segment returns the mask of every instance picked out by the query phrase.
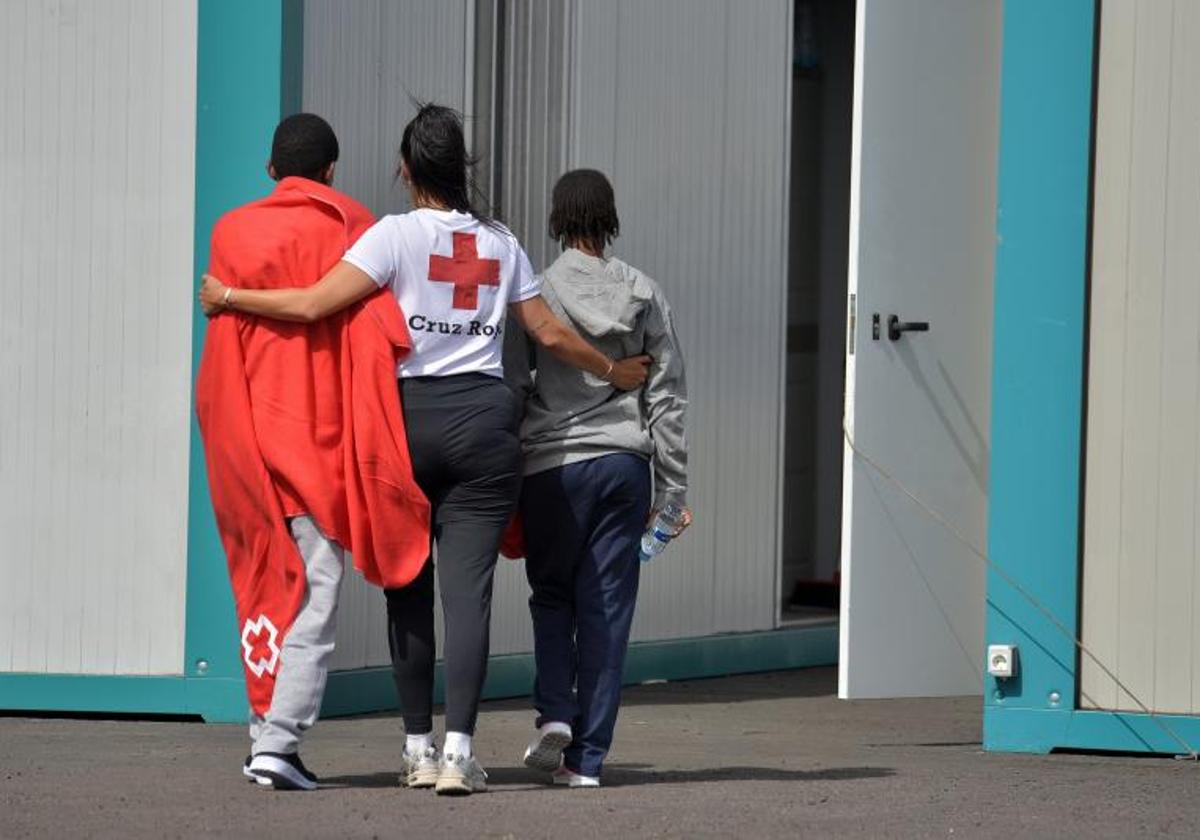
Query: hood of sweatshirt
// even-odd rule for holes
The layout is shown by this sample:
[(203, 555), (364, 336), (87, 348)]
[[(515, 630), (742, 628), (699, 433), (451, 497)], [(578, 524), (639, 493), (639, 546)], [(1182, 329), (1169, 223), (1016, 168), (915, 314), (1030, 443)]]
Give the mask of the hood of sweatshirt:
[(638, 321), (638, 315), (654, 297), (653, 285), (641, 272), (616, 258), (604, 259), (588, 255), (576, 249), (568, 249), (546, 270), (544, 277), (558, 302), (582, 331), (594, 337), (628, 334)]

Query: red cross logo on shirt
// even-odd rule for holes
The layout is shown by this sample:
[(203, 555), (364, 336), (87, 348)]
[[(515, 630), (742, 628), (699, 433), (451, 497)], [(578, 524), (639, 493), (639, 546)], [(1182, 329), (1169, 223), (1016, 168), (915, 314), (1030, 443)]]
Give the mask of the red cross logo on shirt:
[(478, 309), (478, 290), (481, 285), (500, 286), (500, 260), (478, 257), (476, 234), (455, 232), (453, 236), (453, 256), (449, 257), (434, 254), (430, 255), (428, 276), (431, 281), (454, 283), (453, 309), (474, 310)]

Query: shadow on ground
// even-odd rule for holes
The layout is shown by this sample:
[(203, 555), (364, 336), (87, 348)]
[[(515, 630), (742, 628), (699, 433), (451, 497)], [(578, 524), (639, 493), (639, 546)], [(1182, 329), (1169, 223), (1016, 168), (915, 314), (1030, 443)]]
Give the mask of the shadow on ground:
[(835, 697), (837, 688), (837, 674), (835, 668), (815, 668), (789, 674), (777, 672), (744, 676), (736, 680), (721, 678), (683, 682), (652, 683), (627, 687), (622, 694), (622, 707), (634, 706), (717, 703), (737, 703), (755, 701), (777, 701), (789, 698)]
[(1196, 764), (1087, 755), (1047, 756), (983, 754), (978, 746), (983, 705), (978, 697), (843, 702), (836, 698), (833, 668), (630, 687), (601, 790), (576, 796), (545, 784), (547, 777), (529, 770), (518, 761), (535, 722), (529, 698), (484, 704), (477, 747), (492, 793), (458, 800), (400, 791), (398, 774), (404, 730), (396, 714), (324, 721), (307, 737), (304, 755), (325, 785), (313, 795), (274, 795), (241, 779), (246, 743), (245, 727), (164, 722), (0, 719), (0, 838), (183, 837), (242, 838), (266, 833), (294, 840), (398, 836), (528, 838), (639, 838), (960, 837), (1010, 840), (1014, 837), (1085, 837), (1091, 840), (1170, 836), (1196, 838), (1200, 817)]
[[(668, 784), (686, 784), (752, 781), (813, 782), (848, 781), (885, 778), (895, 775), (895, 769), (887, 767), (841, 767), (812, 770), (791, 770), (768, 767), (733, 766), (687, 770), (673, 770), (659, 771), (646, 764), (617, 763), (605, 766), (604, 787), (608, 788)], [(524, 790), (554, 790), (552, 786), (537, 781), (534, 772), (524, 767), (495, 767), (488, 770), (488, 786)], [(393, 788), (398, 785), (397, 774), (393, 772), (322, 777), (322, 788), (362, 788), (366, 789)]]

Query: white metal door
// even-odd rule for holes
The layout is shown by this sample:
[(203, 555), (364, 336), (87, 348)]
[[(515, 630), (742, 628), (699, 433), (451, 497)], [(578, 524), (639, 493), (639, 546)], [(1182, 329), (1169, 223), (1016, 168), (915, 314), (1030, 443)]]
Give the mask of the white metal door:
[[(847, 431), (860, 450), (982, 548), (985, 544), (996, 168), (1001, 32), (1001, 0), (858, 0), (849, 282), (856, 327), (848, 347), (846, 415)], [(930, 696), (980, 692), (985, 589), (983, 564), (847, 445), (844, 470), (843, 579), (839, 693), (843, 697)], [(889, 339), (888, 321), (893, 314), (905, 322), (929, 322), (929, 332), (906, 332)], [(872, 333), (875, 315), (880, 320), (878, 338)]]

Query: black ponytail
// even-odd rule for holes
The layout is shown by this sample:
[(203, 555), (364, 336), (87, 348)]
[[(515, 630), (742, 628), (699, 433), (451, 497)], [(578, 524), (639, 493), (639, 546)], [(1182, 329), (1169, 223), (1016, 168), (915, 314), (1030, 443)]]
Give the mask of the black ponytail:
[(478, 160), (468, 155), (466, 148), (462, 116), (452, 108), (431, 103), (419, 104), (418, 113), (405, 127), (400, 146), (396, 176), (400, 177), (402, 164), (406, 163), (411, 184), (418, 191), (451, 209), (471, 215), (485, 225), (494, 226), (498, 224), (492, 215), (482, 210), (473, 198), (481, 195), (471, 174)]

